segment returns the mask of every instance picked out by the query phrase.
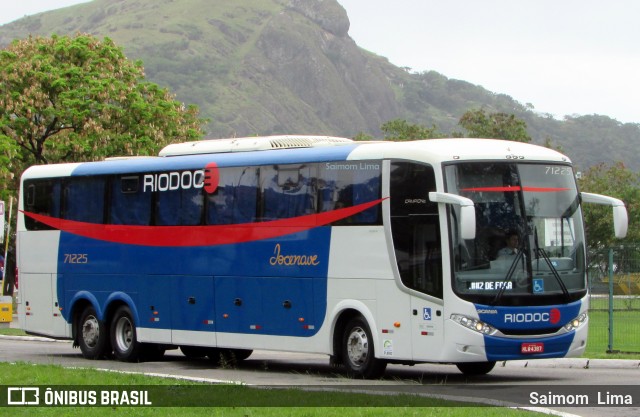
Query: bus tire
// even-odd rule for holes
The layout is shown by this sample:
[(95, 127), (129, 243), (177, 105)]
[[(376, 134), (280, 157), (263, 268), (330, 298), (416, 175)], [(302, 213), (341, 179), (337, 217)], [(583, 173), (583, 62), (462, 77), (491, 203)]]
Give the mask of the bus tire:
[(78, 344), (81, 350), (83, 357), (87, 359), (97, 359), (105, 357), (109, 353), (109, 334), (106, 323), (98, 319), (95, 309), (91, 306), (87, 306), (82, 312), (79, 318), (76, 331)]
[(355, 317), (348, 322), (344, 329), (342, 344), (342, 357), (343, 363), (349, 375), (362, 378), (370, 379), (374, 379), (382, 376), (388, 362), (375, 358), (374, 341), (369, 327), (366, 321), (363, 317)]
[(496, 363), (495, 361), (489, 361), (487, 362), (475, 362), (457, 363), (456, 365), (461, 372), (466, 375), (484, 375), (490, 372), (494, 367)]
[(119, 360), (127, 362), (135, 362), (139, 360), (144, 351), (144, 347), (141, 343), (137, 341), (136, 329), (132, 313), (128, 306), (121, 306), (116, 311), (113, 317), (110, 328), (111, 332), (111, 342), (113, 349), (114, 356)]
[(150, 343), (146, 344), (143, 344), (141, 357), (146, 361), (157, 361), (162, 360), (165, 354), (166, 350), (165, 346), (159, 344)]

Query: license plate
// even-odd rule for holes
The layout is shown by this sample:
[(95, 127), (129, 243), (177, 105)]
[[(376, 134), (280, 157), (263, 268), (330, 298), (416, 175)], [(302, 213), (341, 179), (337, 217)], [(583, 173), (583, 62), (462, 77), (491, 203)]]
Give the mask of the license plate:
[(521, 353), (526, 354), (530, 354), (543, 353), (544, 351), (544, 343), (539, 342), (537, 343), (522, 343), (521, 348)]

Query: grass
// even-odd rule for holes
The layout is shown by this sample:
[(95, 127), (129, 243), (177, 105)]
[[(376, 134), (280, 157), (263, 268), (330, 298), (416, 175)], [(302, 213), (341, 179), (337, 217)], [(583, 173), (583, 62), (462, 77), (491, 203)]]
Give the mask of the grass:
[(592, 358), (640, 359), (640, 313), (640, 298), (614, 297), (613, 304), (613, 350), (626, 353), (607, 353), (609, 341), (609, 297), (592, 297), (590, 301), (589, 322), (589, 339), (585, 356)]
[(8, 328), (0, 328), (0, 335), (17, 336), (25, 336), (26, 334), (22, 329)]
[[(258, 389), (245, 386), (201, 384), (183, 381), (150, 377), (142, 375), (105, 372), (92, 369), (69, 369), (54, 365), (36, 365), (25, 363), (0, 363), (0, 385), (18, 386), (33, 385), (45, 385), (59, 391), (61, 385), (72, 386), (76, 390), (89, 390), (112, 389), (115, 385), (120, 390), (149, 390), (151, 399), (154, 392), (164, 392), (190, 407), (96, 407), (58, 407), (55, 413), (60, 416), (102, 416), (106, 415), (129, 416), (147, 415), (156, 417), (173, 416), (280, 416), (308, 417), (317, 416), (344, 416), (348, 417), (383, 416), (395, 417), (404, 416), (497, 416), (506, 417), (531, 415), (531, 412), (495, 407), (486, 407), (402, 394), (394, 395), (371, 395), (343, 392), (311, 392), (294, 389)], [(11, 415), (17, 416), (48, 415), (52, 411), (45, 407), (11, 407)], [(203, 407), (193, 404), (216, 403), (229, 406)], [(250, 407), (242, 404), (259, 404)]]

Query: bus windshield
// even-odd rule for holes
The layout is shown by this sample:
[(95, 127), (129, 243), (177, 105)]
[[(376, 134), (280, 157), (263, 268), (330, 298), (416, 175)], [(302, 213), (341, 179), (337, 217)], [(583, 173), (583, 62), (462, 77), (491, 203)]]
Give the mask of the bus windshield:
[(586, 294), (586, 282), (584, 252), (584, 235), (578, 194), (572, 168), (567, 165), (497, 162), (477, 162), (445, 166), (447, 192), (469, 198), (474, 202), (476, 214), (476, 238), (471, 240), (461, 240), (457, 227), (458, 211), (453, 207), (450, 211), (450, 219), (452, 250), (453, 289), (462, 299), (489, 305), (517, 305), (525, 301), (529, 304), (546, 304), (552, 302), (567, 302), (579, 299)]

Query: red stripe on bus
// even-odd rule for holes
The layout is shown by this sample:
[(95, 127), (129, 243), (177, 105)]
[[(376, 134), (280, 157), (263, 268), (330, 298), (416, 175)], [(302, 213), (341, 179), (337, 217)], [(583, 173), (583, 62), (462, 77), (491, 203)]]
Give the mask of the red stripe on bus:
[(498, 187), (479, 187), (467, 188), (461, 189), (461, 191), (470, 192), (515, 192), (519, 191), (534, 192), (554, 192), (567, 191), (571, 189), (567, 188), (547, 187), (532, 187), (524, 186), (526, 187), (516, 186), (502, 186)]
[(279, 237), (308, 230), (344, 219), (380, 204), (385, 199), (379, 199), (374, 201), (322, 213), (264, 222), (225, 225), (189, 226), (146, 226), (99, 224), (74, 221), (51, 217), (23, 211), (24, 215), (53, 228), (76, 235), (98, 240), (124, 244), (161, 247), (187, 247), (221, 245), (249, 242)]

